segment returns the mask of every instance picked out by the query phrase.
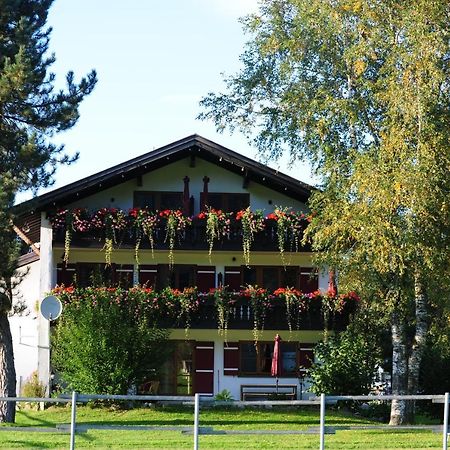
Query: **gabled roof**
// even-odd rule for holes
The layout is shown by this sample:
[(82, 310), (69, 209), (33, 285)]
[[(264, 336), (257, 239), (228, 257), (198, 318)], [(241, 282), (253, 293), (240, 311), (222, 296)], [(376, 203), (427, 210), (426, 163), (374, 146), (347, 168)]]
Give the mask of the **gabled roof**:
[(38, 211), (61, 206), (94, 194), (98, 192), (142, 175), (146, 173), (187, 157), (199, 157), (241, 175), (248, 181), (254, 181), (303, 202), (307, 201), (313, 188), (309, 185), (284, 174), (198, 135), (192, 135), (105, 170), (39, 196), (15, 206), (15, 212), (19, 215), (33, 210)]

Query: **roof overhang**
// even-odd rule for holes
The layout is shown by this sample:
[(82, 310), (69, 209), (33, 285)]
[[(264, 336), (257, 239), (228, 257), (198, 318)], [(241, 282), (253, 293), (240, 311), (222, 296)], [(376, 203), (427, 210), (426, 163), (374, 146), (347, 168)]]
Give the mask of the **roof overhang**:
[(192, 135), (105, 170), (39, 196), (15, 206), (14, 210), (17, 215), (32, 211), (41, 211), (61, 207), (129, 180), (133, 179), (187, 157), (198, 157), (240, 175), (248, 181), (254, 181), (302, 202), (306, 202), (314, 188), (309, 185), (282, 173), (198, 135)]

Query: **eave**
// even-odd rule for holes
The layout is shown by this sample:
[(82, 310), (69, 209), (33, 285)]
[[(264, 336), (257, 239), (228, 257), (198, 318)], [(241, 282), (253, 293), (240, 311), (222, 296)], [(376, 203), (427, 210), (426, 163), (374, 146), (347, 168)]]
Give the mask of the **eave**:
[(15, 215), (20, 215), (32, 211), (42, 211), (47, 209), (60, 207), (130, 180), (138, 178), (147, 173), (187, 157), (191, 157), (191, 162), (198, 157), (217, 165), (242, 176), (244, 186), (252, 182), (262, 184), (287, 196), (303, 202), (307, 201), (314, 188), (309, 185), (284, 174), (198, 135), (192, 135), (187, 137), (82, 179), (17, 205), (14, 208)]

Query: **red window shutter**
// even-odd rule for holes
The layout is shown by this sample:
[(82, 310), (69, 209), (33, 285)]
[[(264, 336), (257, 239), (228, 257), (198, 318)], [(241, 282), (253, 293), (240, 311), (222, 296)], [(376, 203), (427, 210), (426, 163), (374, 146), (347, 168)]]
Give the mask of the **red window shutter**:
[(196, 285), (199, 292), (209, 292), (210, 289), (215, 287), (215, 266), (197, 266), (196, 275)]
[(60, 285), (69, 286), (73, 284), (76, 273), (76, 264), (58, 264), (57, 267), (57, 285)]
[(158, 271), (156, 265), (139, 265), (138, 281), (140, 285), (145, 285), (148, 287), (155, 287), (157, 276)]
[(235, 267), (237, 266), (231, 267), (232, 266), (228, 267), (225, 267), (224, 281), (224, 285), (230, 287), (228, 288), (232, 291), (238, 291), (241, 289), (242, 279), (242, 271), (241, 267)]
[(204, 395), (213, 395), (214, 389), (214, 342), (195, 342), (195, 354), (194, 358), (195, 366), (194, 389), (194, 393), (198, 393)]
[(224, 375), (238, 375), (239, 371), (239, 346), (238, 342), (229, 342), (224, 344)]
[(299, 346), (299, 366), (301, 367), (300, 372), (304, 374), (307, 371), (305, 370), (311, 367), (313, 362), (314, 362), (314, 357), (313, 348), (314, 344), (310, 343), (301, 343)]
[(317, 271), (313, 268), (304, 268), (303, 266), (300, 270), (300, 290), (304, 293), (310, 293), (318, 290), (318, 276)]

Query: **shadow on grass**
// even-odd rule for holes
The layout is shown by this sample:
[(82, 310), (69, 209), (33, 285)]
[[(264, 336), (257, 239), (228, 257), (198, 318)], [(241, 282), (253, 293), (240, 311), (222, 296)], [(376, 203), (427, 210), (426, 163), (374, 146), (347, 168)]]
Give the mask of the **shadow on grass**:
[(34, 426), (43, 426), (52, 427), (56, 426), (54, 421), (46, 420), (40, 416), (38, 417), (34, 414), (28, 412), (28, 411), (24, 410), (20, 410), (17, 414), (22, 416), (31, 422), (27, 423), (16, 423), (12, 425), (21, 427)]

